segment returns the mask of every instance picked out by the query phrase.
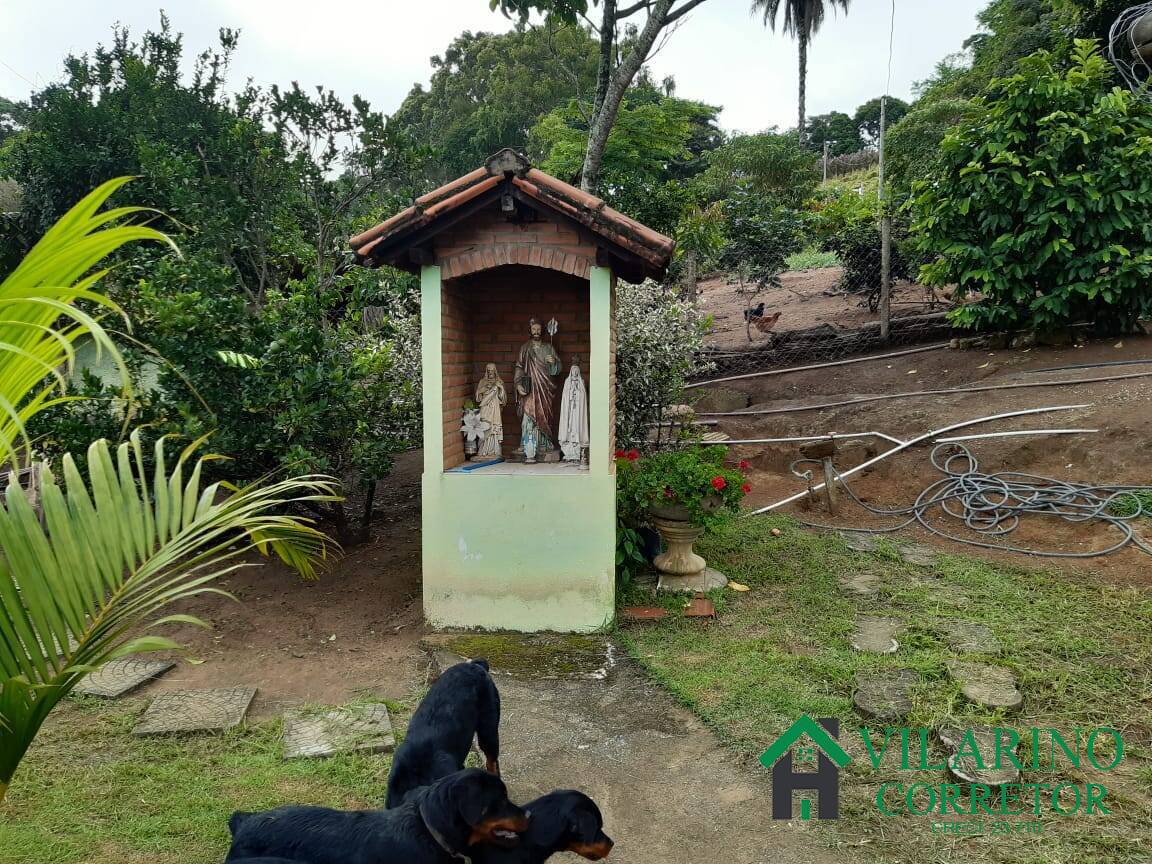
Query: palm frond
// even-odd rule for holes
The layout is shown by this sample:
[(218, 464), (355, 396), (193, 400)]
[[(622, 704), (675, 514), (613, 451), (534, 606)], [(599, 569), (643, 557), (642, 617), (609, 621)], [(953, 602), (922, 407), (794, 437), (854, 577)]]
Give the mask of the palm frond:
[(94, 270), (101, 261), (126, 243), (146, 240), (175, 246), (165, 234), (143, 225), (116, 223), (149, 210), (138, 207), (120, 207), (97, 213), (101, 205), (131, 178), (121, 177), (101, 185), (65, 214), (36, 244), (12, 273), (0, 283), (0, 462), (17, 463), (28, 450), (24, 426), (38, 411), (56, 403), (65, 389), (66, 377), (75, 362), (75, 344), (82, 339), (93, 339), (98, 353), (108, 352), (125, 382), (129, 381), (122, 356), (97, 319), (75, 305), (81, 299), (108, 313), (124, 316), (116, 304), (93, 289), (108, 270)]
[(46, 716), (86, 673), (110, 659), (130, 653), (177, 647), (168, 638), (139, 634), (142, 628), (175, 621), (192, 622), (190, 616), (157, 617), (165, 606), (202, 593), (220, 591), (211, 584), (223, 574), (250, 563), (242, 558), (252, 551), (274, 552), (309, 576), (334, 548), (328, 538), (305, 520), (284, 513), (291, 505), (335, 500), (335, 482), (328, 477), (308, 476), (254, 485), (228, 493), (220, 483), (202, 484), (202, 466), (209, 457), (188, 449), (168, 468), (163, 438), (154, 445), (154, 475), (149, 478), (138, 431), (113, 451), (105, 440), (94, 443), (87, 453), (88, 477), (83, 477), (70, 456), (63, 458), (62, 483), (45, 471), (41, 485), (42, 520), (36, 515), (19, 483), (9, 485), (0, 513), (0, 679), (0, 786), (6, 784)]

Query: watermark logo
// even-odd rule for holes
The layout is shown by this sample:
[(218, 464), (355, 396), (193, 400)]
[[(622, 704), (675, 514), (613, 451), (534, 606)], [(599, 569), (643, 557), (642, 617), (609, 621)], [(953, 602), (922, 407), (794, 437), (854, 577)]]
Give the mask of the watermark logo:
[[(817, 819), (835, 819), (839, 817), (839, 770), (851, 762), (851, 758), (838, 742), (840, 727), (838, 718), (821, 718), (818, 722), (804, 714), (760, 756), (760, 763), (772, 771), (772, 814), (774, 819), (789, 820), (793, 818), (793, 791), (810, 790), (817, 794)], [(807, 821), (810, 817), (811, 798), (801, 798), (801, 819)], [(816, 771), (795, 771), (795, 762), (817, 764)], [(806, 737), (809, 743), (801, 743)]]
[[(931, 818), (933, 833), (1040, 833), (1040, 818), (1078, 814), (1107, 815), (1111, 811), (1104, 783), (1075, 781), (1084, 764), (1102, 775), (1114, 770), (1124, 758), (1124, 741), (1114, 727), (1078, 728), (1064, 732), (1049, 728), (1015, 729), (979, 727), (965, 730), (957, 740), (949, 743), (950, 755), (941, 762), (931, 757), (933, 729), (891, 727), (873, 731), (863, 727), (853, 731), (860, 736), (858, 754), (866, 754), (873, 771), (908, 772), (917, 776), (880, 783), (873, 802), (882, 816), (912, 815)], [(838, 718), (813, 719), (805, 714), (771, 744), (758, 761), (772, 773), (772, 818), (782, 821), (794, 818), (793, 797), (795, 792), (814, 793), (800, 796), (800, 820), (810, 820), (812, 798), (816, 798), (818, 819), (839, 819), (839, 773), (854, 760), (842, 745)], [(1034, 817), (1032, 822), (1008, 823), (1006, 817)], [(925, 778), (924, 772), (944, 774), (939, 779)]]

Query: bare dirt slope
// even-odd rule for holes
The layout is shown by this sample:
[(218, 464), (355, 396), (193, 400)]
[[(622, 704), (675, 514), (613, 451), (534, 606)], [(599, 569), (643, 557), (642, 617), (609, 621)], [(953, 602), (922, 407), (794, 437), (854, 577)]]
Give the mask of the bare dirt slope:
[[(843, 272), (841, 268), (826, 268), (781, 273), (781, 287), (767, 290), (754, 295), (741, 292), (739, 285), (730, 283), (727, 276), (720, 275), (701, 281), (698, 286), (700, 309), (713, 317), (713, 327), (707, 339), (709, 347), (726, 350), (761, 348), (770, 343), (771, 335), (747, 328), (743, 311), (764, 301), (766, 315), (779, 311), (781, 316), (772, 332), (801, 330), (823, 325), (845, 330), (857, 328), (878, 321), (877, 314), (868, 311), (865, 294), (841, 294), (838, 289)], [(946, 308), (933, 302), (923, 286), (907, 282), (896, 282), (893, 287), (893, 315), (898, 316), (919, 314)]]
[[(965, 420), (1019, 409), (1086, 403), (1092, 407), (1005, 421), (967, 430), (974, 433), (1036, 428), (1076, 427), (1100, 429), (1099, 434), (1029, 437), (969, 442), (984, 471), (1021, 471), (1072, 481), (1105, 484), (1152, 485), (1152, 376), (1114, 382), (895, 399), (791, 414), (720, 418), (720, 429), (737, 439), (880, 431), (904, 439)], [(928, 389), (1075, 379), (1152, 371), (1150, 364), (1029, 375), (1023, 371), (1072, 364), (1152, 358), (1152, 339), (1127, 337), (1075, 348), (986, 351), (937, 350), (903, 357), (727, 383), (723, 386), (745, 394), (752, 409), (773, 409)], [(909, 503), (929, 484), (941, 476), (928, 461), (929, 448), (917, 448), (881, 464), (850, 482), (857, 493), (874, 505), (894, 506)], [(804, 488), (803, 482), (789, 474), (789, 464), (800, 455), (796, 444), (734, 446), (732, 457), (749, 459), (753, 466), (751, 506), (768, 505)], [(1109, 544), (1112, 533), (1095, 525), (1077, 525), (1051, 520), (1036, 520), (1021, 527), (1014, 542), (1083, 553)], [(1061, 562), (1065, 566), (1122, 581), (1152, 582), (1152, 558), (1130, 548), (1103, 558)], [(802, 517), (844, 525), (878, 526), (886, 522), (854, 508), (833, 521), (822, 511), (792, 510)], [(838, 458), (839, 467), (848, 468), (889, 447), (874, 438)], [(953, 551), (976, 552), (974, 548), (941, 542)], [(1003, 557), (1035, 565), (1038, 561), (1014, 554)]]

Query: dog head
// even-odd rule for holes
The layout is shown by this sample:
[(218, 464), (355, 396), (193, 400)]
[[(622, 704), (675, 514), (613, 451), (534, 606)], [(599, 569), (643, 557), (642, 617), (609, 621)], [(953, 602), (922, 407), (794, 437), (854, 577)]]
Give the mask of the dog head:
[(528, 804), (526, 808), (532, 813), (532, 822), (529, 829), (529, 841), (553, 852), (570, 851), (594, 861), (606, 858), (615, 842), (603, 832), (603, 818), (595, 802), (585, 794), (574, 790), (556, 790)]
[(419, 801), (420, 813), (431, 833), (454, 854), (461, 854), (474, 844), (489, 844), (506, 847), (516, 846), (529, 824), (528, 813), (508, 800), (506, 788), (500, 778), (479, 769), (466, 769), (444, 777), (428, 788)]

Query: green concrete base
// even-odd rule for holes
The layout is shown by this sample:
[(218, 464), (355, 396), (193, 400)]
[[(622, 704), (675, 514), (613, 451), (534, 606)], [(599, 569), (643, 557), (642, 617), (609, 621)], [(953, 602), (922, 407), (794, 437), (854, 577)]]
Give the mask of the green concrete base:
[(519, 631), (591, 632), (607, 626), (614, 612), (615, 478), (609, 474), (584, 473), (566, 476), (521, 474), (505, 475), (426, 473), (423, 479), (423, 593), (425, 617), (433, 626), (496, 629)]

